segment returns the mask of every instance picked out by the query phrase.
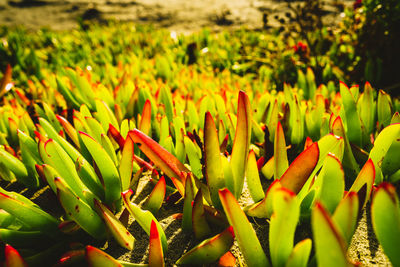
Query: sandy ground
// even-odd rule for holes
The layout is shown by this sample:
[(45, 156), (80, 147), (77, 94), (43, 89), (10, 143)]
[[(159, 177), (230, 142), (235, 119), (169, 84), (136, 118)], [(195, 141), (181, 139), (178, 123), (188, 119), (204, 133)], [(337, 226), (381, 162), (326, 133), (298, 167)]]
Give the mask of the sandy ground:
[[(268, 14), (268, 26), (275, 27), (279, 25), (278, 21), (288, 10), (284, 1), (274, 0), (200, 0), (194, 1), (178, 0), (72, 0), (0, 0), (0, 25), (24, 25), (29, 28), (49, 27), (56, 30), (74, 28), (78, 26), (77, 20), (81, 17), (92, 19), (114, 19), (122, 21), (132, 21), (136, 23), (151, 23), (157, 26), (180, 32), (192, 32), (207, 27), (217, 30), (228, 27), (232, 28), (244, 26), (254, 29), (263, 27), (263, 13)], [(326, 21), (332, 23), (338, 20), (340, 11), (337, 7), (338, 0), (327, 0), (324, 7)], [(344, 0), (347, 5), (352, 1)]]

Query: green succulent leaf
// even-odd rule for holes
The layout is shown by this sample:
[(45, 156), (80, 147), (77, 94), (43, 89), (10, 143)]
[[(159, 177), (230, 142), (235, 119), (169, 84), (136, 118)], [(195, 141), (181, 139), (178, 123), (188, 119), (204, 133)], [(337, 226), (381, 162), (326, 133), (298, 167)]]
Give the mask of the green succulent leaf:
[(337, 224), (338, 228), (341, 232), (345, 240), (347, 245), (350, 245), (350, 243), (356, 228), (359, 210), (359, 200), (358, 196), (356, 192), (351, 192), (345, 196), (339, 204), (334, 212), (332, 217), (333, 221)]
[(287, 267), (295, 266), (300, 267), (306, 267), (308, 262), (311, 251), (312, 246), (312, 242), (311, 239), (307, 238), (307, 239), (303, 240), (296, 244), (296, 245), (293, 249), (285, 265)]
[(297, 194), (301, 190), (303, 186), (306, 182), (317, 165), (320, 153), (318, 143), (313, 143), (310, 147), (305, 150), (294, 160), (286, 171), (282, 176), (280, 180), (281, 185), (286, 188)]
[[(382, 130), (377, 137), (374, 143), (374, 147), (370, 150), (369, 158), (373, 161), (376, 171), (375, 184), (380, 184), (383, 180), (383, 171), (381, 167), (383, 162), (388, 155), (387, 154), (390, 149), (392, 145), (400, 136), (400, 124), (392, 124)], [(393, 151), (390, 153), (395, 153), (391, 156), (397, 157), (398, 151)], [(395, 161), (399, 158), (395, 158), (393, 159), (386, 159), (389, 161)]]
[(352, 179), (354, 179), (360, 170), (358, 165), (355, 159), (348, 139), (347, 136), (343, 123), (340, 116), (338, 116), (334, 121), (332, 125), (332, 133), (343, 138), (344, 142), (344, 143), (343, 166), (347, 172), (349, 177)]
[(274, 179), (278, 179), (282, 177), (282, 176), (288, 168), (289, 167), (289, 163), (287, 158), (286, 145), (285, 138), (282, 126), (280, 122), (278, 120), (277, 128), (275, 132), (274, 147)]
[(161, 207), (166, 193), (166, 185), (165, 178), (162, 176), (157, 183), (147, 199), (144, 207), (145, 209), (150, 211), (154, 214), (156, 214)]
[(265, 194), (262, 187), (258, 170), (257, 163), (255, 155), (255, 151), (251, 150), (248, 156), (248, 163), (246, 173), (246, 177), (248, 186), (250, 193), (251, 196), (254, 201), (254, 202), (258, 202), (262, 200), (264, 198)]
[(376, 178), (376, 173), (374, 165), (371, 159), (369, 159), (364, 165), (357, 177), (352, 186), (349, 190), (348, 192), (355, 192), (358, 194), (360, 202), (360, 209), (364, 208), (367, 202), (368, 202), (371, 195), (374, 182)]
[(50, 235), (54, 235), (57, 231), (58, 221), (52, 216), (47, 213), (41, 209), (36, 205), (28, 200), (22, 201), (18, 199), (12, 194), (8, 194), (4, 191), (0, 193), (0, 208), (11, 214), (16, 218), (22, 222), (25, 226), (31, 230), (37, 230)]
[(164, 267), (165, 265), (164, 260), (163, 245), (162, 247), (161, 233), (159, 233), (159, 230), (155, 221), (151, 221), (150, 231), (149, 252), (149, 267)]
[(315, 185), (317, 187), (319, 187), (318, 194), (318, 199), (331, 214), (332, 214), (343, 197), (345, 185), (344, 172), (341, 164), (338, 158), (332, 154), (328, 154), (326, 158), (322, 168), (316, 180)]
[(390, 123), (392, 116), (392, 102), (390, 96), (382, 90), (379, 90), (377, 101), (377, 115), (379, 124), (383, 126), (383, 127), (387, 127)]
[(192, 179), (190, 176), (186, 179), (185, 186), (185, 191), (183, 209), (182, 226), (182, 230), (188, 232), (192, 230), (192, 203), (195, 197), (195, 194)]
[(176, 264), (196, 264), (200, 263), (205, 264), (212, 263), (218, 260), (221, 256), (225, 254), (233, 244), (234, 238), (234, 234), (232, 225), (225, 230), (221, 233), (211, 238), (205, 240), (187, 252), (181, 257), (177, 260)]
[(122, 224), (115, 216), (106, 206), (96, 199), (94, 201), (94, 206), (97, 213), (104, 221), (109, 231), (118, 243), (123, 247), (129, 250), (133, 250), (134, 246), (135, 238), (131, 234)]
[(233, 143), (232, 153), (230, 162), (233, 174), (235, 188), (234, 195), (238, 199), (242, 191), (247, 163), (247, 156), (249, 152), (249, 148), (250, 144), (251, 136), (252, 111), (249, 99), (245, 92), (241, 91), (239, 92), (238, 103), (237, 122), (235, 136)]
[(219, 190), (219, 194), (222, 205), (227, 216), (229, 222), (233, 229), (241, 251), (242, 252), (246, 262), (249, 267), (266, 266), (271, 266), (262, 248), (254, 230), (247, 218), (245, 214), (240, 207), (236, 200), (234, 196), (227, 188)]
[(399, 202), (395, 187), (388, 183), (384, 182), (379, 186), (374, 195), (371, 207), (371, 214), (372, 224), (378, 240), (382, 246), (385, 253), (388, 257), (393, 265), (396, 266), (400, 264), (400, 256), (397, 249), (400, 245), (400, 221)]
[(100, 144), (91, 137), (85, 133), (79, 131), (79, 134), (85, 146), (88, 150), (92, 156), (96, 164), (100, 171), (102, 178), (104, 182), (105, 192), (105, 202), (110, 205), (117, 202), (121, 197), (121, 182), (118, 171), (112, 159)]
[(152, 139), (135, 128), (134, 130), (130, 131), (129, 135), (132, 139), (139, 147), (142, 152), (157, 166), (168, 176), (182, 179), (182, 172), (189, 172), (189, 170), (175, 157), (165, 149)]
[(337, 226), (332, 219), (328, 213), (318, 201), (312, 212), (312, 228), (318, 266), (350, 266), (350, 265), (346, 256), (346, 243)]
[[(204, 151), (205, 171), (205, 175), (209, 189), (212, 202), (215, 207), (220, 209), (222, 208), (221, 203), (219, 199), (218, 190), (224, 187), (226, 182), (224, 178), (224, 171), (221, 167), (222, 163), (217, 131), (215, 125), (215, 124), (210, 112), (206, 112), (205, 116), (204, 135)], [(231, 185), (232, 188), (235, 185)]]
[(203, 202), (203, 196), (201, 188), (197, 193), (194, 199), (192, 211), (192, 226), (196, 239), (200, 240), (210, 235), (211, 231), (210, 227), (205, 217), (205, 214)]
[(268, 218), (272, 215), (273, 209), (273, 202), (275, 191), (281, 188), (282, 187), (279, 181), (280, 180), (274, 180), (268, 188), (265, 193), (265, 196), (263, 200), (250, 206), (245, 209), (246, 214), (249, 216), (260, 218)]
[(281, 188), (276, 190), (273, 197), (273, 213), (270, 219), (269, 238), (269, 244), (272, 266), (284, 266), (288, 259), (291, 253), (293, 248), (294, 236), (300, 213), (300, 207), (295, 194), (285, 188)]
[(363, 134), (362, 129), (364, 128), (361, 121), (357, 111), (356, 98), (352, 94), (348, 87), (342, 81), (340, 84), (340, 93), (342, 98), (342, 102), (344, 109), (346, 117), (347, 127), (347, 132), (349, 141), (361, 147), (362, 147), (363, 143)]
[(98, 214), (87, 204), (81, 200), (79, 196), (75, 194), (72, 190), (62, 178), (55, 178), (55, 184), (57, 188), (57, 195), (59, 200), (61, 204), (68, 216), (72, 218), (79, 226), (92, 236), (97, 239), (102, 239), (105, 237), (105, 233), (106, 229), (102, 220)]
[(85, 250), (85, 256), (87, 261), (90, 266), (95, 267), (122, 267), (124, 266), (115, 259), (114, 258), (103, 251), (96, 248), (92, 246), (88, 245)]
[(132, 190), (129, 190), (122, 193), (122, 196), (125, 206), (129, 212), (139, 224), (145, 232), (149, 235), (150, 235), (150, 231), (151, 223), (152, 221), (156, 222), (159, 234), (160, 234), (163, 248), (163, 252), (166, 253), (167, 249), (167, 240), (163, 230), (158, 222), (154, 216), (150, 211), (145, 211), (140, 208), (135, 204), (130, 201), (130, 197), (132, 196), (133, 192)]

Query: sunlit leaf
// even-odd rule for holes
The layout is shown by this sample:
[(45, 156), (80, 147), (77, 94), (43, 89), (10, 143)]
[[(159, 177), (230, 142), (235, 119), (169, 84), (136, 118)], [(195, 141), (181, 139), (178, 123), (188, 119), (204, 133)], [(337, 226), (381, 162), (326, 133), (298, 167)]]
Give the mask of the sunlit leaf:
[(262, 248), (254, 230), (252, 226), (248, 220), (245, 214), (240, 207), (235, 198), (233, 194), (227, 189), (221, 189), (219, 193), (222, 205), (227, 216), (229, 222), (233, 229), (241, 251), (247, 264), (249, 267), (266, 266), (271, 266)]

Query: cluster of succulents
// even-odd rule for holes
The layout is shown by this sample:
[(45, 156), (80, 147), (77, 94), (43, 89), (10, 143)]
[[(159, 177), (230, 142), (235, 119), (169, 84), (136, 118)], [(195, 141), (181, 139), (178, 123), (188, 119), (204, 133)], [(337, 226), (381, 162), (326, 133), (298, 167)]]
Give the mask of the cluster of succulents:
[[(167, 237), (158, 220), (158, 213), (167, 200), (181, 209), (175, 219), (181, 221), (181, 230), (193, 235), (198, 244), (180, 256), (176, 264), (229, 264), (234, 258), (230, 251), (235, 239), (248, 266), (309, 266), (353, 265), (346, 254), (362, 210), (370, 207), (373, 227), (384, 251), (394, 265), (399, 265), (400, 215), (398, 195), (394, 186), (400, 179), (400, 101), (383, 92), (374, 90), (368, 82), (362, 87), (331, 82), (317, 86), (313, 71), (296, 69), (296, 84), (283, 84), (283, 90), (277, 91), (266, 73), (272, 71), (261, 67), (257, 75), (237, 72), (244, 65), (234, 64), (223, 71), (214, 70), (224, 58), (238, 55), (218, 48), (217, 37), (210, 35), (205, 46), (221, 54), (199, 58), (200, 62), (187, 66), (187, 46), (191, 37), (170, 37), (155, 31), (150, 34), (154, 39), (132, 34), (139, 45), (132, 45), (131, 50), (96, 55), (82, 67), (67, 68), (55, 64), (37, 68), (40, 74), (29, 80), (27, 76), (13, 79), (17, 72), (9, 67), (4, 71), (0, 84), (1, 105), (0, 110), (0, 240), (6, 245), (4, 256), (7, 266), (41, 265), (45, 262), (62, 266), (87, 262), (92, 266), (147, 266), (143, 264), (118, 261), (95, 245), (111, 238), (127, 251), (134, 249), (136, 239), (129, 230), (129, 217), (134, 219), (149, 236), (148, 266), (165, 266), (168, 250)], [(16, 183), (33, 191), (50, 191), (60, 209), (45, 210), (23, 194), (10, 190)], [(138, 194), (138, 180), (145, 180), (154, 186), (143, 205), (132, 203), (132, 197)], [(262, 244), (248, 218), (258, 218), (259, 222), (268, 225), (268, 244)], [(295, 243), (295, 232), (305, 225), (311, 228), (305, 239)], [(237, 203), (245, 190), (251, 195), (246, 207)], [(88, 35), (94, 43), (101, 43), (100, 35), (92, 36), (89, 30)], [(74, 39), (62, 45), (73, 47)], [(48, 60), (52, 53), (41, 51)], [(219, 38), (229, 39), (226, 33)], [(200, 52), (208, 53), (204, 47)]]

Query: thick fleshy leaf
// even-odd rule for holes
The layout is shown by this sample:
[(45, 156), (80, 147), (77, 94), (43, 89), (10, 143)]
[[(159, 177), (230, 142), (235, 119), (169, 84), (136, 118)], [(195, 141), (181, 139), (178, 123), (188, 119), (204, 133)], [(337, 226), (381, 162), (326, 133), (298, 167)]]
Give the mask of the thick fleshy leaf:
[(216, 261), (228, 251), (233, 244), (234, 238), (234, 234), (232, 225), (225, 230), (221, 233), (211, 238), (205, 240), (184, 254), (175, 264), (192, 264), (194, 265), (199, 263), (204, 264), (212, 263)]
[(118, 171), (114, 163), (102, 146), (91, 137), (85, 133), (79, 132), (80, 137), (92, 156), (96, 164), (99, 169), (104, 182), (105, 192), (105, 201), (108, 205), (112, 205), (113, 203), (121, 198), (121, 181), (119, 176)]
[[(117, 143), (121, 149), (125, 146), (124, 145), (125, 139), (124, 138), (118, 130), (111, 124), (110, 123), (109, 128), (107, 132), (107, 135), (112, 137)], [(121, 129), (123, 129), (122, 125), (121, 124)]]
[(291, 110), (290, 115), (290, 140), (292, 144), (299, 144), (303, 141), (304, 135), (304, 119), (301, 113), (300, 103), (299, 103), (297, 95), (295, 93), (294, 98), (294, 100), (292, 105), (290, 105)]
[[(400, 123), (390, 125), (382, 130), (377, 137), (374, 143), (374, 147), (371, 149), (369, 157), (373, 162), (375, 167), (376, 173), (375, 184), (380, 184), (383, 180), (381, 165), (385, 159), (386, 155), (397, 138), (398, 140), (400, 136)], [(393, 151), (394, 153), (398, 153), (398, 151)], [(393, 159), (394, 161), (399, 160), (398, 159)], [(387, 160), (391, 161), (392, 159), (387, 159)]]
[(40, 248), (48, 245), (53, 241), (49, 237), (45, 235), (40, 231), (27, 231), (8, 229), (4, 228), (0, 228), (0, 240), (6, 244), (9, 244), (15, 247), (22, 248), (29, 248), (33, 244), (35, 244), (35, 247)]
[(97, 115), (96, 117), (100, 122), (105, 132), (107, 132), (110, 124), (112, 124), (117, 130), (119, 129), (119, 125), (114, 113), (107, 104), (106, 102), (98, 100), (96, 100), (96, 107)]
[(85, 253), (86, 259), (90, 267), (122, 267), (124, 266), (115, 259), (114, 258), (103, 251), (89, 245), (86, 248)]
[(338, 228), (341, 232), (345, 240), (347, 245), (350, 245), (351, 240), (355, 231), (357, 225), (357, 221), (359, 210), (359, 201), (357, 193), (351, 192), (345, 196), (339, 204), (334, 212), (332, 217), (333, 221), (337, 224)]
[(334, 121), (332, 125), (332, 133), (343, 138), (344, 142), (344, 147), (343, 162), (343, 166), (347, 172), (346, 171), (347, 175), (348, 176), (352, 179), (354, 179), (359, 171), (359, 167), (354, 157), (344, 126), (342, 120), (340, 116), (338, 116)]
[(59, 92), (63, 95), (68, 105), (68, 106), (72, 106), (73, 108), (78, 109), (80, 105), (79, 101), (76, 98), (69, 88), (67, 87), (62, 79), (58, 77), (56, 77), (57, 88)]
[(347, 259), (346, 254), (346, 244), (344, 239), (340, 233), (337, 226), (333, 221), (326, 210), (325, 210), (321, 204), (317, 202), (317, 203), (312, 212), (312, 228), (318, 266), (333, 266), (348, 266), (350, 265)]
[(10, 170), (14, 173), (17, 178), (17, 180), (27, 186), (34, 187), (36, 186), (37, 182), (35, 177), (31, 177), (34, 179), (32, 180), (28, 175), (28, 171), (23, 162), (17, 158), (6, 151), (3, 146), (0, 146), (0, 162), (3, 164)]
[(399, 133), (398, 138), (394, 139), (383, 160), (381, 165), (382, 173), (384, 176), (391, 175), (400, 170), (400, 135)]
[(177, 178), (173, 177), (171, 177), (171, 181), (172, 181), (175, 187), (179, 192), (182, 197), (185, 195), (185, 191), (183, 190), (185, 190), (184, 183), (180, 182), (182, 181)]
[(275, 193), (276, 190), (282, 187), (279, 181), (280, 180), (275, 180), (275, 181), (271, 183), (265, 194), (265, 196), (263, 200), (250, 206), (245, 209), (246, 214), (249, 216), (260, 218), (268, 218), (272, 215), (273, 209), (273, 197)]
[(364, 88), (364, 92), (360, 98), (358, 102), (358, 109), (360, 116), (361, 120), (363, 123), (365, 127), (368, 134), (372, 133), (375, 127), (375, 119), (376, 110), (373, 93), (373, 90), (370, 84), (371, 83), (366, 82)]
[(151, 221), (150, 231), (149, 252), (149, 267), (165, 267), (163, 250), (160, 234), (157, 225), (155, 221)]
[(71, 189), (62, 178), (55, 178), (55, 184), (57, 188), (57, 195), (59, 200), (61, 204), (68, 216), (74, 220), (79, 226), (92, 236), (97, 239), (101, 239), (105, 237), (105, 233), (106, 229), (101, 218), (99, 216), (92, 208), (78, 197)]
[(347, 127), (347, 132), (349, 141), (361, 147), (363, 146), (362, 139), (362, 123), (358, 114), (355, 99), (347, 86), (342, 81), (340, 84), (340, 93), (342, 98), (342, 102), (344, 109), (346, 117)]
[(398, 249), (400, 246), (400, 223), (399, 200), (394, 186), (385, 182), (379, 186), (374, 195), (371, 207), (371, 212), (372, 224), (378, 240), (382, 246), (385, 253), (388, 257), (393, 265), (394, 266), (400, 266), (400, 255)]
[(271, 157), (264, 165), (261, 169), (261, 171), (265, 178), (270, 179), (274, 176), (275, 163), (274, 162), (274, 157)]
[(269, 134), (269, 140), (272, 144), (275, 138), (275, 132), (277, 128), (278, 120), (278, 115), (279, 111), (277, 98), (276, 100), (275, 98), (274, 105), (270, 108), (272, 108), (270, 117), (268, 123), (265, 124), (268, 126)]
[(96, 173), (94, 169), (84, 157), (80, 157), (76, 160), (75, 165), (75, 167), (78, 174), (78, 175), (85, 184), (90, 190), (92, 192), (99, 198), (103, 200), (104, 200), (105, 196), (105, 190), (102, 183)]
[(133, 170), (134, 166), (134, 144), (131, 138), (128, 136), (125, 141), (123, 146), (122, 151), (119, 167), (119, 172), (121, 179), (121, 183), (122, 191), (129, 189), (129, 187), (131, 180)]
[(294, 236), (300, 213), (300, 209), (298, 201), (295, 194), (285, 188), (282, 188), (275, 191), (273, 198), (273, 213), (270, 219), (269, 238), (269, 247), (272, 266), (284, 266), (288, 259), (291, 253), (293, 248)]
[(112, 160), (115, 166), (117, 166), (119, 165), (119, 161), (118, 161), (114, 146), (108, 136), (104, 134), (101, 134), (100, 141), (99, 143), (104, 149)]
[(147, 99), (145, 103), (141, 114), (141, 118), (139, 126), (139, 130), (143, 133), (147, 135), (147, 136), (151, 136), (151, 105), (150, 100)]
[(166, 237), (162, 228), (154, 216), (150, 211), (145, 211), (140, 208), (135, 204), (130, 201), (130, 197), (132, 196), (133, 192), (132, 190), (129, 190), (122, 193), (122, 196), (125, 206), (129, 212), (139, 224), (145, 232), (150, 236), (150, 232), (151, 222), (154, 221), (156, 222), (159, 234), (160, 234), (164, 253), (166, 253), (167, 249), (167, 241)]
[(289, 164), (287, 157), (286, 146), (285, 138), (282, 126), (280, 122), (278, 122), (277, 127), (275, 134), (274, 145), (274, 179), (279, 179), (285, 172), (288, 168)]
[(39, 185), (38, 175), (35, 168), (35, 164), (42, 164), (38, 150), (37, 144), (30, 136), (19, 130), (18, 131), (18, 135), (21, 154), (23, 164), (24, 164), (29, 176), (25, 179), (21, 180), (21, 182), (25, 182), (25, 185), (30, 188), (37, 188)]
[(262, 200), (264, 198), (265, 194), (262, 187), (258, 170), (257, 163), (255, 155), (255, 151), (251, 150), (248, 156), (248, 163), (246, 173), (246, 177), (248, 186), (250, 193), (251, 196), (254, 201), (254, 202), (258, 202)]
[(365, 164), (359, 173), (356, 179), (350, 189), (348, 195), (350, 192), (354, 192), (358, 193), (360, 204), (359, 208), (361, 209), (364, 208), (369, 199), (371, 195), (372, 189), (375, 179), (375, 168), (373, 163), (371, 159), (365, 163)]
[(28, 228), (32, 230), (37, 230), (42, 231), (50, 234), (48, 235), (52, 235), (57, 231), (58, 221), (53, 217), (28, 200), (26, 201), (22, 201), (18, 199), (11, 194), (7, 194), (4, 192), (0, 192), (0, 209), (4, 210), (22, 222)]
[(181, 172), (190, 172), (179, 160), (166, 150), (162, 147), (155, 141), (149, 137), (138, 130), (135, 129), (131, 131), (130, 130), (129, 135), (132, 139), (139, 147), (142, 152), (157, 166), (167, 175), (170, 177), (180, 178), (182, 179)]
[(123, 247), (129, 250), (133, 250), (134, 246), (135, 239), (127, 229), (122, 224), (109, 209), (96, 199), (94, 201), (94, 206), (97, 212), (102, 218), (106, 225), (109, 231), (118, 243)]
[(144, 207), (145, 209), (150, 211), (154, 214), (156, 214), (161, 207), (166, 193), (166, 185), (165, 178), (162, 176), (157, 183), (147, 199)]
[(192, 230), (192, 203), (194, 199), (195, 195), (194, 189), (193, 186), (192, 178), (189, 176), (186, 180), (185, 187), (184, 204), (183, 209), (182, 226), (182, 230), (188, 232)]
[(227, 267), (236, 266), (236, 259), (234, 255), (229, 251), (222, 256), (221, 256), (218, 262), (218, 266), (223, 267)]
[(249, 267), (266, 266), (264, 267), (271, 266), (262, 248), (255, 232), (249, 221), (237, 202), (233, 194), (226, 188), (219, 191), (220, 199), (229, 222), (233, 229), (241, 251), (244, 257), (246, 262)]
[(285, 265), (287, 267), (295, 266), (298, 267), (306, 267), (308, 262), (310, 253), (311, 253), (312, 243), (311, 239), (307, 238), (307, 239), (303, 240), (296, 244), (296, 245), (293, 249)]
[(235, 189), (234, 194), (238, 199), (242, 191), (247, 163), (247, 158), (249, 151), (250, 142), (251, 136), (252, 111), (249, 99), (245, 92), (241, 91), (239, 93), (238, 101), (237, 122), (235, 136), (233, 143), (232, 153), (230, 162), (233, 174), (234, 180)]
[(175, 147), (176, 155), (177, 159), (181, 162), (185, 162), (186, 160), (186, 155), (184, 141), (184, 135), (186, 134), (185, 129), (185, 123), (183, 119), (183, 117), (177, 116), (173, 119), (174, 132), (175, 138)]
[(79, 143), (78, 134), (77, 130), (72, 126), (72, 124), (63, 117), (58, 115), (56, 115), (56, 117), (57, 119), (64, 129), (64, 130), (68, 135), (74, 143), (75, 145), (79, 147)]
[(42, 158), (44, 162), (52, 167), (57, 171), (72, 190), (76, 194), (81, 198), (85, 200), (89, 204), (89, 200), (83, 195), (83, 191), (87, 190), (86, 186), (83, 184), (76, 171), (74, 162), (72, 160), (61, 146), (57, 142), (50, 138), (45, 144), (43, 142), (39, 142), (39, 151)]
[(341, 164), (338, 158), (333, 155), (329, 153), (326, 158), (320, 173), (317, 178), (314, 184), (319, 187), (318, 194), (318, 199), (331, 214), (332, 214), (343, 197), (345, 185), (344, 172)]
[(192, 226), (196, 239), (200, 240), (210, 235), (211, 231), (207, 221), (206, 221), (203, 202), (203, 196), (201, 188), (197, 193), (194, 200), (193, 204), (192, 213)]
[(60, 175), (54, 168), (47, 164), (40, 165), (42, 166), (37, 165), (37, 169), (39, 170), (40, 169), (43, 173), (43, 175), (48, 184), (55, 194), (56, 192), (57, 194), (57, 189), (55, 185), (54, 180), (57, 177), (61, 177)]
[(377, 111), (378, 123), (384, 127), (388, 126), (391, 120), (392, 114), (392, 104), (390, 96), (382, 90), (379, 90), (377, 101)]
[(221, 156), (217, 132), (214, 121), (212, 117), (210, 112), (206, 112), (205, 116), (204, 135), (204, 153), (205, 171), (205, 175), (209, 189), (212, 202), (215, 207), (220, 209), (222, 207), (219, 199), (218, 190), (225, 187), (224, 171), (222, 167)]
[(286, 188), (297, 194), (301, 189), (310, 176), (316, 166), (318, 162), (319, 156), (320, 155), (319, 150), (318, 143), (313, 143), (310, 147), (305, 150), (294, 160), (286, 171), (282, 176), (280, 180), (281, 185)]
[(188, 136), (184, 136), (184, 141), (186, 154), (188, 158), (191, 169), (191, 170), (196, 177), (200, 179), (203, 177), (201, 159), (202, 157), (200, 148), (195, 144), (190, 139)]
[(26, 267), (28, 266), (17, 250), (15, 249), (11, 246), (7, 244), (5, 246), (5, 263), (4, 261), (5, 266), (10, 267)]

